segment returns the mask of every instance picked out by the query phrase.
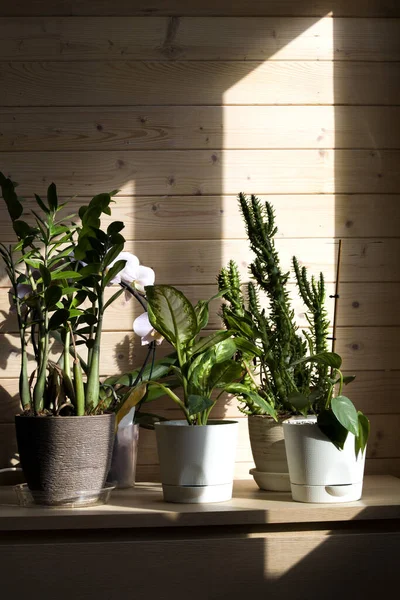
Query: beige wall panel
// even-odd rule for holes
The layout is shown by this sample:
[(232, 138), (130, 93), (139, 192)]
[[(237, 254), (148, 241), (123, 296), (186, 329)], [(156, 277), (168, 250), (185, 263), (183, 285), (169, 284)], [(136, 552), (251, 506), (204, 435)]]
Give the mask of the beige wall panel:
[[(400, 304), (400, 292), (398, 283), (345, 283), (340, 286), (340, 299), (338, 303), (337, 315), (339, 327), (382, 326), (400, 325), (400, 316), (398, 308)], [(120, 297), (107, 309), (103, 327), (105, 331), (130, 331), (134, 319), (144, 311), (137, 301), (127, 292)], [(16, 316), (9, 313), (9, 299), (5, 289), (0, 291), (0, 320), (0, 328), (9, 332), (18, 332)], [(207, 285), (183, 285), (178, 287), (194, 304), (199, 300), (208, 299), (218, 291), (217, 286)], [(309, 327), (305, 316), (305, 307), (299, 296), (295, 285), (291, 284), (289, 288), (297, 321), (300, 327)], [(221, 301), (217, 299), (211, 302), (208, 329), (217, 329), (221, 327), (221, 319), (219, 315)], [(333, 324), (334, 300), (329, 297), (335, 293), (335, 283), (327, 283), (327, 295), (326, 304), (329, 321)], [(106, 289), (106, 300), (116, 292), (114, 286)], [(261, 296), (261, 305), (267, 309), (267, 300)], [(2, 323), (5, 318), (6, 322)]]
[[(124, 197), (118, 194), (112, 207), (112, 217), (104, 215), (102, 221), (104, 228), (113, 220), (122, 220), (126, 226), (122, 233), (127, 240), (201, 240), (206, 235), (208, 239), (247, 239), (243, 218), (240, 213), (237, 196), (187, 196), (177, 197), (171, 196), (159, 197)], [(291, 238), (382, 238), (398, 236), (400, 224), (400, 195), (355, 195), (347, 196), (323, 194), (321, 195), (258, 195), (262, 202), (268, 200), (275, 209), (278, 229), (276, 237)], [(0, 205), (0, 239), (11, 240), (15, 237), (7, 210), (3, 202)], [(82, 196), (75, 201), (69, 202), (65, 215), (78, 211), (80, 206), (88, 203), (91, 198)], [(36, 203), (29, 200), (32, 195), (31, 189), (24, 204), (26, 212), (37, 207)], [(63, 202), (70, 199), (64, 197), (59, 200)], [(35, 222), (26, 215), (26, 221)]]
[[(350, 328), (340, 328), (337, 333), (336, 351), (343, 356), (343, 368), (348, 371), (359, 370), (399, 370), (398, 343), (399, 327), (384, 328), (376, 327), (370, 328), (352, 327)], [(104, 332), (102, 338), (102, 352), (100, 368), (101, 375), (110, 375), (120, 372), (125, 372), (133, 370), (139, 366), (144, 359), (147, 350), (139, 345), (139, 339), (131, 332)], [(0, 376), (7, 379), (19, 377), (19, 358), (20, 350), (19, 337), (15, 334), (0, 334)], [(158, 356), (164, 356), (170, 352), (171, 348), (164, 344), (160, 346)], [(83, 358), (86, 353), (82, 350)], [(30, 368), (34, 365), (31, 361)]]
[(311, 148), (398, 148), (400, 133), (400, 107), (312, 106), (193, 106), (165, 107), (142, 106), (138, 107), (98, 108), (83, 107), (73, 108), (0, 108), (1, 131), (0, 142), (0, 151), (15, 151), (88, 150), (107, 150), (210, 149), (226, 149)]
[[(125, 243), (125, 250), (136, 253), (142, 264), (152, 267), (155, 271), (158, 282), (177, 286), (193, 284), (208, 284), (214, 281), (222, 266), (226, 266), (230, 258), (237, 262), (244, 281), (248, 279), (248, 267), (253, 257), (246, 241), (227, 240), (222, 244), (215, 240), (198, 240), (194, 245), (183, 241), (150, 241), (130, 242)], [(380, 240), (370, 239), (355, 239), (343, 240), (340, 281), (345, 282), (400, 281), (400, 266), (397, 260), (400, 244), (400, 240), (388, 238)], [(293, 253), (297, 256), (301, 264), (307, 267), (311, 274), (317, 275), (322, 271), (327, 282), (335, 281), (336, 275), (335, 261), (337, 256), (338, 242), (334, 240), (318, 239), (279, 239), (276, 244), (283, 270), (290, 270)], [(0, 268), (0, 279), (2, 287), (8, 285), (3, 264)]]
[(394, 19), (322, 19), (294, 17), (257, 18), (229, 17), (194, 18), (188, 17), (172, 19), (165, 17), (155, 17), (150, 20), (146, 17), (78, 17), (18, 18), (3, 18), (0, 24), (0, 54), (3, 60), (61, 60), (172, 60), (292, 60), (400, 60), (400, 49), (396, 41), (400, 34), (400, 24)]
[(87, 195), (118, 188), (125, 195), (182, 195), (237, 194), (241, 191), (256, 194), (299, 194), (363, 193), (370, 194), (397, 193), (400, 188), (400, 175), (398, 169), (400, 150), (371, 151), (367, 150), (240, 150), (210, 151), (160, 151), (80, 152), (2, 153), (2, 171), (20, 184), (19, 194), (42, 193), (52, 181), (56, 182), (60, 194)]
[(400, 16), (400, 9), (397, 0), (350, 0), (283, 0), (248, 0), (244, 3), (240, 0), (207, 0), (154, 0), (150, 8), (147, 0), (101, 0), (87, 0), (83, 3), (79, 0), (58, 0), (56, 4), (51, 0), (16, 0), (12, 3), (2, 1), (0, 8), (0, 15), (41, 15), (85, 15), (104, 15), (108, 16), (119, 15), (125, 16), (136, 15), (154, 16), (159, 15), (212, 15), (267, 16), (271, 15), (323, 17), (332, 13), (337, 16), (354, 17), (393, 17)]
[(380, 104), (389, 106), (398, 103), (397, 64), (388, 62), (362, 62), (292, 61), (192, 61), (157, 62), (111, 61), (98, 62), (90, 61), (6, 62), (0, 63), (0, 75), (2, 82), (0, 93), (0, 105), (7, 106), (102, 106), (157, 104), (217, 104), (354, 104), (359, 105)]

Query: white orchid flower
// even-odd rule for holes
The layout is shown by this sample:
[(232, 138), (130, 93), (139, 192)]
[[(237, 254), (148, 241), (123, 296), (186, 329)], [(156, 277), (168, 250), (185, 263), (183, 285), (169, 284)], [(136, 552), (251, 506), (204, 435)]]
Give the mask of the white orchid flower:
[(135, 319), (133, 325), (133, 329), (136, 334), (141, 337), (141, 345), (147, 345), (154, 341), (155, 341), (157, 345), (161, 344), (164, 338), (154, 329), (149, 320), (147, 311)]
[(137, 271), (139, 267), (139, 259), (134, 255), (128, 252), (121, 252), (108, 266), (109, 270), (117, 261), (124, 260), (126, 261), (125, 267), (110, 281), (110, 284), (120, 284), (121, 282), (130, 283), (135, 280), (137, 275)]
[(126, 265), (110, 282), (110, 284), (117, 284), (124, 283), (129, 285), (133, 285), (136, 289), (142, 293), (144, 293), (144, 288), (149, 285), (153, 285), (155, 280), (155, 271), (149, 267), (141, 265), (138, 258), (134, 255), (128, 252), (121, 252), (116, 258), (115, 260), (110, 263), (109, 268), (113, 266), (118, 260), (126, 260)]

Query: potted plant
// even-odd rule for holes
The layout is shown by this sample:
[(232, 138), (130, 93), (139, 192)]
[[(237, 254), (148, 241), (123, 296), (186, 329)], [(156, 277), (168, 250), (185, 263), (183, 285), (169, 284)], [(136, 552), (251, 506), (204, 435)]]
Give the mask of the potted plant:
[(146, 286), (147, 309), (141, 333), (152, 336), (156, 332), (168, 341), (174, 348), (175, 360), (169, 372), (182, 390), (181, 397), (173, 390), (168, 379), (154, 377), (147, 384), (148, 389), (169, 396), (183, 414), (184, 419), (155, 423), (155, 428), (164, 499), (171, 502), (216, 502), (228, 500), (232, 497), (232, 490), (238, 423), (230, 420), (210, 420), (210, 413), (219, 397), (234, 382), (242, 378), (243, 370), (241, 364), (232, 360), (237, 348), (230, 331), (224, 330), (202, 337), (202, 331), (208, 324), (208, 301), (200, 301), (194, 307), (183, 293), (174, 287), (165, 285)]
[[(241, 384), (256, 391), (264, 400), (264, 407), (247, 395), (239, 396), (243, 404), (242, 411), (248, 415), (250, 440), (256, 469), (250, 470), (260, 488), (279, 491), (290, 491), (289, 468), (286, 455), (285, 438), (282, 423), (289, 417), (305, 411), (313, 413), (327, 402), (332, 395), (332, 378), (335, 374), (329, 370), (338, 366), (339, 357), (328, 352), (329, 321), (325, 307), (325, 282), (321, 272), (318, 282), (314, 278), (308, 279), (306, 267), (300, 268), (297, 258), (293, 257), (293, 266), (299, 293), (307, 309), (308, 330), (300, 332), (295, 320), (295, 315), (290, 302), (288, 284), (289, 274), (282, 271), (274, 239), (277, 232), (273, 207), (267, 202), (263, 205), (254, 195), (249, 198), (240, 193), (239, 201), (251, 247), (256, 257), (249, 267), (252, 278), (247, 288), (247, 302), (244, 296), (237, 266), (232, 262), (219, 274), (218, 282), (226, 303), (222, 308), (222, 315), (225, 325), (234, 333), (239, 352), (236, 357), (245, 366), (246, 374)], [(278, 417), (271, 420), (271, 406)]]
[[(130, 282), (141, 277), (144, 284), (149, 282), (148, 273), (141, 271), (140, 276), (133, 273), (139, 262), (137, 258), (123, 252), (124, 239), (120, 232), (124, 226), (122, 222), (112, 222), (104, 232), (100, 226), (101, 214), (111, 214), (110, 205), (117, 191), (96, 195), (88, 205), (79, 209), (79, 225), (73, 215), (62, 219), (59, 212), (66, 206), (59, 203), (55, 184), (49, 186), (46, 200), (35, 195), (37, 209), (30, 211), (25, 222), (23, 200), (16, 194), (14, 182), (0, 174), (1, 189), (18, 242), (11, 246), (0, 245), (0, 252), (11, 282), (11, 302), (15, 309), (18, 323), (21, 351), (19, 389), (22, 411), (15, 419), (17, 440), (21, 463), (31, 495), (36, 503), (48, 505), (79, 501), (92, 502), (98, 498), (105, 485), (112, 454), (115, 424), (114, 410), (118, 405), (118, 396), (104, 391), (100, 381), (100, 358), (102, 327), (105, 310), (125, 290), (121, 287), (106, 302), (105, 292), (107, 285), (123, 283), (123, 276)], [(87, 354), (85, 361), (77, 351), (83, 347)], [(54, 340), (59, 344), (56, 356), (51, 345)]]

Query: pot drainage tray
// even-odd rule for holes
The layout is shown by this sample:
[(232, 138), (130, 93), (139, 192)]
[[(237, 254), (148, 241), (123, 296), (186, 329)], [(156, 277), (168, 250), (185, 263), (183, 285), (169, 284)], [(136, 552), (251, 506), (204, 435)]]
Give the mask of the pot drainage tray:
[(49, 499), (49, 495), (39, 491), (31, 491), (26, 483), (14, 486), (19, 506), (32, 507), (43, 506), (57, 508), (80, 508), (107, 504), (110, 498), (112, 490), (116, 487), (114, 484), (108, 484), (99, 491), (82, 491), (76, 492), (61, 499)]

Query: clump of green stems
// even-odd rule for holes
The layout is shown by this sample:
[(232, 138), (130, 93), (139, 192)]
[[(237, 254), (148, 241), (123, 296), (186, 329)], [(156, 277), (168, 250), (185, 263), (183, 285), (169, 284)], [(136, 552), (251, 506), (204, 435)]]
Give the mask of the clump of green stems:
[[(235, 358), (245, 366), (245, 374), (241, 383), (245, 387), (255, 390), (264, 399), (267, 409), (247, 395), (238, 396), (243, 404), (242, 411), (247, 414), (272, 414), (271, 407), (281, 419), (291, 414), (316, 414), (319, 426), (337, 447), (342, 448), (349, 431), (356, 436), (356, 449), (364, 449), (369, 432), (369, 421), (361, 412), (357, 412), (351, 401), (342, 394), (343, 385), (351, 382), (355, 377), (343, 377), (341, 370), (341, 356), (328, 350), (329, 322), (325, 305), (326, 290), (323, 274), (309, 278), (305, 266), (301, 267), (295, 256), (292, 261), (298, 292), (306, 308), (306, 317), (309, 327), (300, 334), (291, 305), (288, 288), (289, 273), (282, 270), (275, 242), (277, 231), (274, 209), (268, 201), (263, 204), (256, 196), (246, 197), (242, 192), (238, 198), (250, 245), (255, 257), (250, 266), (251, 279), (247, 286), (247, 298), (245, 296), (237, 265), (232, 260), (218, 275), (218, 285), (226, 302), (220, 311), (225, 325), (234, 335), (239, 350)], [(334, 397), (334, 388), (339, 383), (339, 393)]]
[[(105, 289), (124, 267), (126, 261), (116, 259), (124, 246), (124, 239), (120, 232), (125, 225), (121, 222), (112, 222), (104, 232), (100, 226), (101, 214), (111, 215), (110, 204), (117, 191), (95, 195), (88, 205), (81, 206), (79, 214), (61, 218), (60, 213), (67, 203), (60, 204), (54, 182), (47, 189), (47, 200), (35, 195), (36, 208), (27, 212), (28, 222), (24, 220), (24, 200), (16, 194), (16, 184), (0, 173), (1, 190), (18, 240), (16, 244), (0, 244), (0, 250), (11, 285), (11, 302), (15, 307), (21, 344), (21, 366), (19, 382), (20, 399), (25, 413), (37, 415), (56, 414), (96, 414), (106, 411), (115, 399), (113, 394), (100, 394), (100, 355), (102, 328), (105, 310), (125, 291), (121, 288), (105, 302)], [(62, 345), (57, 359), (50, 358), (50, 349), (53, 338)], [(28, 372), (28, 352), (33, 354), (36, 366), (32, 373)], [(83, 360), (77, 352), (80, 345), (87, 347), (87, 359)]]
[[(324, 304), (326, 291), (322, 272), (318, 280), (313, 277), (309, 281), (306, 268), (300, 267), (296, 257), (292, 258), (298, 289), (307, 308), (306, 316), (310, 330), (304, 330), (301, 335), (295, 320), (295, 314), (290, 301), (288, 285), (289, 273), (282, 270), (275, 242), (277, 231), (273, 207), (269, 202), (261, 203), (254, 195), (249, 198), (240, 193), (239, 202), (251, 248), (255, 255), (250, 267), (251, 279), (247, 286), (246, 296), (237, 265), (232, 261), (218, 275), (218, 288), (227, 290), (223, 296), (226, 301), (222, 308), (222, 318), (227, 328), (235, 331), (236, 335), (246, 339), (247, 343), (241, 350), (241, 358), (246, 366), (248, 383), (253, 382), (261, 396), (280, 413), (285, 414), (292, 409), (291, 399), (298, 394), (308, 394), (313, 389), (315, 403), (325, 398), (329, 384), (326, 380), (328, 366), (305, 362), (296, 362), (309, 355), (319, 354), (328, 350), (327, 340), (329, 324)], [(243, 411), (250, 414), (259, 414), (264, 411), (247, 398)]]

